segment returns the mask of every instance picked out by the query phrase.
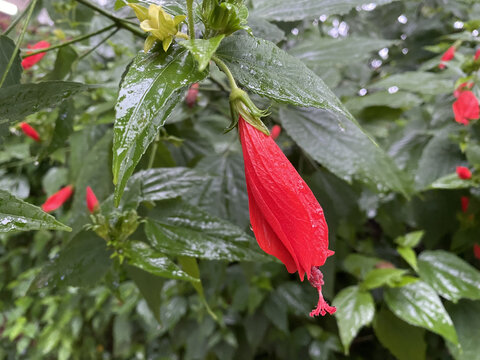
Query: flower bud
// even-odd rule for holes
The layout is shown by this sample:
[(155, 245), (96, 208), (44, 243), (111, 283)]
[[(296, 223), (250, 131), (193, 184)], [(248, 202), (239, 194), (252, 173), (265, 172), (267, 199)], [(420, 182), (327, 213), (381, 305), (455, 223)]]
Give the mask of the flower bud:
[(271, 132), (271, 136), (273, 140), (276, 140), (279, 136), (282, 130), (280, 125), (274, 125), (272, 128)]
[(24, 122), (20, 122), (20, 127), (23, 133), (27, 136), (33, 139), (38, 142), (40, 141), (40, 137), (38, 133), (33, 127), (28, 124)]
[(50, 212), (55, 210), (62, 206), (72, 195), (73, 193), (73, 185), (68, 185), (49, 197), (42, 206), (42, 210), (46, 212)]
[(456, 168), (456, 172), (459, 178), (464, 180), (468, 180), (471, 179), (472, 175), (470, 170), (466, 167), (462, 166), (457, 166)]
[(90, 212), (91, 213), (95, 213), (99, 208), (99, 203), (97, 198), (90, 186), (89, 185), (86, 189), (86, 201), (87, 207)]
[(199, 90), (199, 84), (197, 83), (195, 83), (191, 85), (187, 93), (187, 95), (185, 101), (188, 107), (191, 108), (195, 105), (197, 98)]

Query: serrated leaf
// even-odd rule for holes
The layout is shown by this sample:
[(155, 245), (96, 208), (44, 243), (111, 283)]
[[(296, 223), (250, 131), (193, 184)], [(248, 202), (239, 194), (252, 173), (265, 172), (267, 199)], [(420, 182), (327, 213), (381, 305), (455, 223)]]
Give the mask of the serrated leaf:
[(215, 53), (218, 47), (225, 36), (224, 34), (207, 39), (193, 39), (179, 42), (179, 44), (189, 50), (194, 57), (198, 64), (198, 70), (202, 71), (207, 68), (212, 57)]
[(175, 256), (186, 256), (211, 260), (238, 261), (268, 261), (272, 258), (267, 257), (257, 246), (254, 240), (237, 227), (229, 222), (210, 215), (193, 206), (174, 200), (176, 201), (164, 201), (148, 214), (145, 232), (152, 246), (164, 254)]
[(362, 327), (371, 323), (375, 313), (375, 307), (373, 299), (370, 293), (366, 291), (362, 291), (358, 286), (351, 286), (342, 290), (335, 298), (331, 304), (337, 308), (335, 315), (339, 329), (340, 338), (344, 347), (344, 351), (348, 356), (350, 344)]
[(0, 123), (10, 120), (10, 121), (21, 120), (27, 116), (45, 108), (53, 107), (70, 97), (81, 91), (88, 89), (88, 85), (75, 82), (53, 81), (45, 81), (47, 82), (14, 85), (0, 89)]
[[(290, 21), (319, 18), (322, 15), (342, 15), (347, 13), (354, 8), (365, 4), (365, 0), (299, 0), (295, 1), (287, 0), (256, 0), (254, 3), (254, 15), (271, 20), (280, 21)], [(382, 5), (391, 2), (395, 0), (378, 0), (369, 2), (369, 3)]]
[(71, 231), (71, 228), (59, 222), (52, 216), (46, 213), (38, 207), (31, 204), (27, 203), (4, 190), (0, 190), (0, 233), (15, 231), (46, 230), (52, 230)]
[(369, 272), (365, 277), (364, 281), (362, 282), (361, 287), (369, 290), (383, 286), (393, 284), (401, 279), (402, 277), (407, 271), (403, 269), (389, 268), (380, 268), (378, 269), (374, 269)]
[(393, 313), (401, 319), (412, 325), (419, 326), (438, 334), (455, 344), (459, 343), (455, 329), (451, 320), (435, 290), (431, 288), (428, 284), (421, 281), (417, 281), (400, 288), (391, 288), (385, 289), (384, 298), (388, 306)]
[(354, 178), (365, 183), (376, 190), (383, 191), (389, 189), (407, 194), (411, 191), (409, 182), (396, 166), (391, 158), (371, 140), (354, 122), (344, 122), (342, 126), (337, 123), (330, 112), (318, 109), (303, 109), (281, 108), (279, 114), (283, 127), (298, 145), (317, 161), (343, 180), (351, 183)]
[(153, 275), (166, 278), (182, 280), (194, 282), (198, 282), (199, 279), (191, 276), (181, 269), (165, 255), (151, 248), (148, 244), (137, 241), (129, 241), (125, 249), (125, 253), (128, 259), (129, 264), (149, 273)]
[(345, 108), (339, 100), (316, 74), (306, 67), (304, 63), (280, 49), (274, 44), (268, 41), (245, 35), (229, 36), (223, 40), (217, 51), (217, 56), (226, 62), (236, 79), (249, 90), (260, 95), (281, 103), (285, 103), (305, 107), (314, 107), (326, 109), (333, 113), (336, 119), (341, 122), (345, 120), (355, 121), (351, 114)]
[(54, 287), (71, 286), (82, 287), (91, 286), (100, 281), (111, 266), (110, 254), (107, 249), (105, 241), (92, 232), (83, 231), (74, 237), (60, 252), (58, 256), (50, 263), (46, 264), (40, 273), (35, 279), (30, 287), (30, 290), (40, 289), (46, 287)]
[(376, 88), (387, 89), (391, 87), (396, 87), (402, 91), (408, 91), (428, 95), (435, 95), (452, 92), (452, 83), (450, 79), (445, 79), (438, 75), (438, 73), (417, 71), (412, 71), (399, 74), (395, 74), (372, 84), (371, 87)]
[(383, 346), (384, 346), (399, 360), (424, 360), (426, 357), (426, 350), (427, 346), (424, 337), (425, 331), (420, 328), (412, 326), (401, 320), (384, 307), (376, 314), (373, 324), (374, 331), (377, 338)]
[(462, 298), (467, 298), (473, 300), (480, 300), (480, 272), (469, 264), (455, 255), (446, 251), (438, 250), (436, 251), (425, 251), (421, 253), (418, 259), (419, 274), (422, 279), (429, 284), (443, 297), (451, 301), (456, 302)]
[(476, 186), (475, 182), (469, 179), (460, 179), (456, 173), (452, 173), (442, 177), (436, 180), (430, 184), (429, 189), (465, 189)]
[(182, 48), (176, 47), (167, 53), (139, 53), (130, 66), (122, 82), (116, 107), (116, 118), (114, 128), (113, 161), (113, 171), (115, 187), (115, 203), (118, 205), (128, 179), (160, 128), (179, 101), (183, 100), (184, 89), (190, 84), (201, 80), (206, 76), (205, 72), (200, 72), (196, 67), (195, 61), (188, 51)]
[(480, 342), (477, 340), (480, 339), (480, 302), (476, 301), (461, 300), (458, 304), (447, 304), (447, 308), (455, 326), (458, 336), (461, 348), (447, 342), (447, 346), (453, 356), (457, 360), (480, 360)]
[[(2, 78), (13, 53), (14, 52), (15, 44), (10, 38), (4, 35), (0, 35), (0, 79)], [(14, 85), (19, 84), (21, 76), (23, 69), (21, 62), (20, 54), (18, 52), (16, 57), (2, 86), (3, 88)]]

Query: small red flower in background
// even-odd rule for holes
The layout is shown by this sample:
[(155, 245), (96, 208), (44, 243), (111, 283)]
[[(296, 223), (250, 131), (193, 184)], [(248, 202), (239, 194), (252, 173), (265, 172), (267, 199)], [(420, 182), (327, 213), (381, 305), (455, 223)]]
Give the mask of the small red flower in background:
[(470, 170), (466, 167), (462, 166), (457, 166), (456, 168), (456, 172), (459, 178), (465, 180), (471, 179), (472, 175)]
[(193, 83), (195, 84), (192, 84), (187, 93), (186, 99), (185, 99), (187, 106), (191, 108), (195, 105), (197, 98), (199, 90), (199, 84), (197, 83)]
[(49, 212), (53, 211), (57, 209), (61, 206), (72, 196), (73, 192), (73, 185), (68, 185), (49, 197), (42, 206), (42, 210), (46, 211), (44, 212)]
[(455, 89), (453, 94), (455, 98), (458, 98), (460, 95), (462, 91), (467, 90), (473, 89), (472, 88), (474, 84), (473, 82), (465, 82), (461, 84)]
[(478, 259), (480, 259), (480, 245), (476, 243), (475, 245), (474, 243), (473, 253), (474, 251), (474, 256)]
[[(40, 53), (35, 55), (29, 56), (28, 55), (28, 54), (32, 52), (27, 52), (27, 56), (22, 61), (22, 65), (24, 69), (27, 69), (31, 67), (37, 63), (44, 57), (46, 53)], [(42, 40), (33, 45), (27, 45), (28, 48), (33, 50), (37, 50), (46, 48), (50, 47), (50, 43), (46, 41)]]
[(87, 207), (91, 214), (97, 211), (99, 207), (99, 203), (97, 198), (90, 186), (89, 185), (86, 189), (86, 201)]
[(466, 213), (468, 210), (469, 205), (469, 201), (470, 201), (468, 197), (464, 196), (462, 196), (461, 199), (461, 208), (463, 213)]
[(40, 141), (40, 137), (38, 133), (33, 127), (28, 124), (24, 122), (20, 122), (20, 127), (23, 133), (27, 136), (33, 139), (38, 142)]
[(461, 91), (458, 96), (457, 100), (454, 102), (452, 106), (456, 121), (461, 124), (468, 125), (470, 120), (474, 120), (479, 118), (480, 114), (479, 108), (479, 104), (478, 100), (472, 92), (467, 90), (468, 91)]
[(328, 249), (328, 227), (321, 207), (310, 189), (271, 137), (258, 130), (240, 117), (239, 122), (239, 132), (243, 153), (248, 196), (251, 225), (259, 246), (267, 253), (274, 256), (284, 263), (288, 272), (293, 273), (298, 271), (299, 277), (303, 281), (305, 273), (313, 287), (318, 290), (319, 300), (316, 308), (311, 312), (309, 316), (333, 314), (337, 309), (327, 304), (322, 295), (323, 275), (318, 267), (323, 265), (328, 257), (335, 253)]
[(437, 66), (441, 69), (444, 69), (445, 67), (444, 61), (445, 62), (447, 62), (453, 59), (455, 54), (456, 49), (455, 46), (451, 46), (442, 56), (441, 59), (441, 63)]
[(274, 125), (272, 128), (271, 132), (271, 136), (273, 140), (276, 140), (279, 136), (281, 132), (282, 129), (280, 125)]
[(474, 57), (474, 61), (478, 60), (480, 57), (480, 49), (478, 49), (475, 53)]

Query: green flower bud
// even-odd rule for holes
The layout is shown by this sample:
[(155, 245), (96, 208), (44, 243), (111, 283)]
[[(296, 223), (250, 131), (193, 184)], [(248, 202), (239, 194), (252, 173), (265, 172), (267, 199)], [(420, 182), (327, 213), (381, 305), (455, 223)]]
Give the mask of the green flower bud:
[(248, 10), (243, 3), (243, 0), (204, 0), (202, 5), (201, 16), (206, 28), (206, 32), (214, 32), (208, 35), (217, 35), (224, 34), (228, 36), (235, 31), (243, 29), (251, 33), (251, 31), (247, 24)]

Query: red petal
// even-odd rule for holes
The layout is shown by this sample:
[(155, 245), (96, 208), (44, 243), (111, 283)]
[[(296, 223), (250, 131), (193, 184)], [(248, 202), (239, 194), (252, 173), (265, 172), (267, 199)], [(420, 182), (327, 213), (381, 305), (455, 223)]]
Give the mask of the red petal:
[(466, 213), (468, 211), (469, 203), (469, 198), (465, 196), (462, 196), (461, 199), (461, 208), (463, 213)]
[(33, 127), (28, 124), (24, 122), (20, 122), (20, 127), (23, 133), (27, 136), (33, 139), (38, 142), (40, 141), (40, 137), (38, 133)]
[(92, 189), (88, 186), (86, 189), (86, 202), (88, 210), (92, 213), (94, 213), (99, 207), (99, 203), (97, 198)]
[(474, 250), (473, 248), (474, 254), (474, 256), (478, 259), (480, 259), (480, 245), (478, 244), (474, 244)]
[(48, 198), (42, 206), (42, 208), (45, 212), (49, 212), (53, 211), (57, 209), (61, 206), (70, 198), (73, 193), (73, 187), (72, 185), (68, 185), (57, 192)]
[[(37, 63), (44, 57), (46, 53), (40, 53), (35, 55), (29, 56), (28, 55), (28, 54), (32, 52), (27, 52), (27, 55), (22, 61), (22, 65), (24, 69), (27, 69), (31, 67)], [(29, 45), (27, 46), (28, 48), (37, 50), (50, 47), (50, 43), (42, 40), (33, 45)]]
[(274, 125), (272, 128), (271, 132), (271, 136), (273, 140), (276, 140), (279, 136), (282, 130), (280, 125)]
[(465, 180), (471, 179), (472, 175), (470, 170), (466, 167), (461, 166), (457, 166), (456, 168), (456, 172), (459, 178)]

